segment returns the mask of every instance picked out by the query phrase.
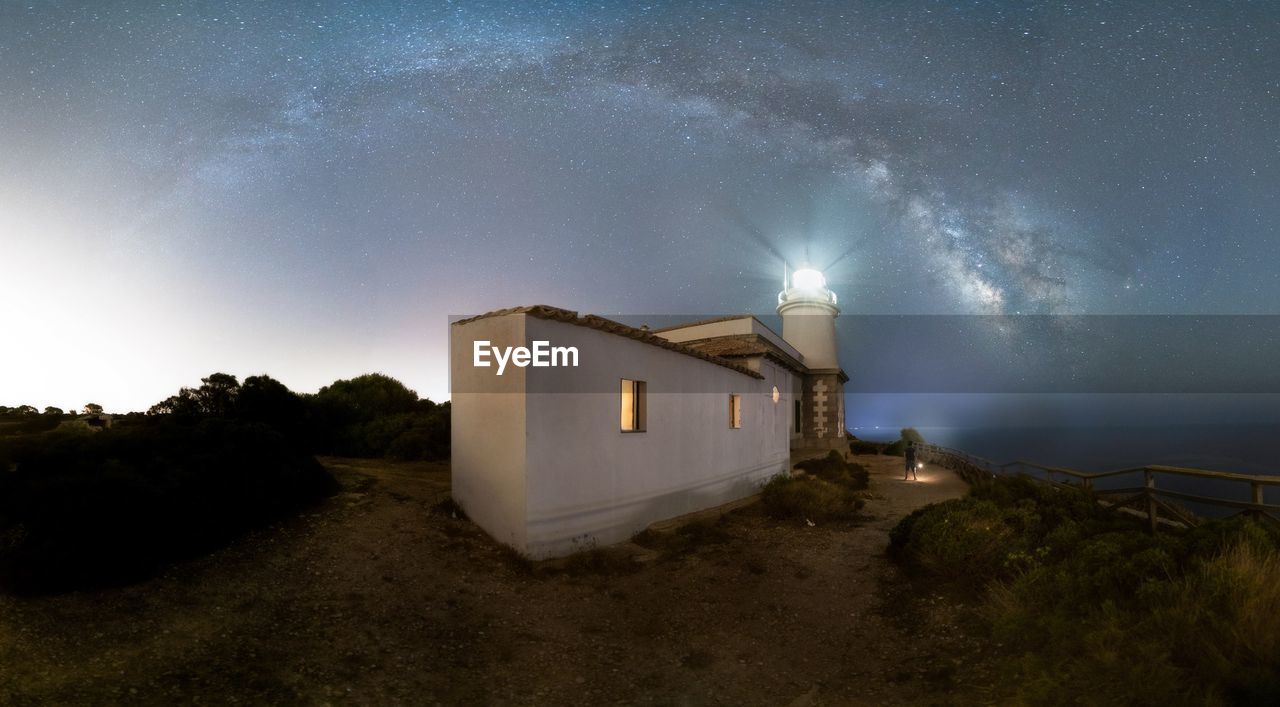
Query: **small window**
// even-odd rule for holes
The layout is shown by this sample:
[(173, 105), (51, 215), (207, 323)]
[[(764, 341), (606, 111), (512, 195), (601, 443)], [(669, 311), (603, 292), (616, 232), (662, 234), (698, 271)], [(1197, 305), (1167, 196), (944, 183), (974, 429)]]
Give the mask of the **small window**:
[(729, 415), (730, 427), (734, 429), (740, 429), (742, 425), (741, 410), (741, 396), (737, 394), (731, 394), (729, 400)]
[(776, 385), (772, 389), (772, 402), (776, 404), (780, 401), (780, 392)]
[(800, 399), (796, 399), (794, 402), (794, 430), (797, 434), (802, 432), (801, 422), (802, 408)]
[(645, 432), (646, 402), (645, 398), (646, 386), (644, 381), (621, 379), (620, 412), (620, 431), (625, 432)]

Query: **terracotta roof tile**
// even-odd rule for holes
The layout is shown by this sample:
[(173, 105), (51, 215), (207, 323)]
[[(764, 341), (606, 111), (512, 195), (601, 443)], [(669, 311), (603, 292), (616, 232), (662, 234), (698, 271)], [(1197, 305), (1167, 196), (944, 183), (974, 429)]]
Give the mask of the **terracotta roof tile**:
[(748, 356), (764, 356), (772, 359), (789, 368), (798, 372), (803, 372), (807, 370), (803, 364), (767, 338), (758, 334), (747, 334), (743, 335), (730, 335), (682, 342), (686, 345), (717, 357), (730, 358)]

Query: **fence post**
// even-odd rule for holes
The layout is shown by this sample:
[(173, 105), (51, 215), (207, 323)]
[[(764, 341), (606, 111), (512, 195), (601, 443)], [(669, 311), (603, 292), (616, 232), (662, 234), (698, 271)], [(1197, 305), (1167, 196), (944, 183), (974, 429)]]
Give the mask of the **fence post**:
[(1154, 493), (1155, 485), (1155, 478), (1153, 473), (1150, 469), (1144, 468), (1145, 489), (1144, 493), (1146, 501), (1150, 532), (1155, 533), (1157, 528), (1157, 512), (1156, 501)]
[[(1263, 485), (1256, 481), (1251, 482), (1252, 496), (1252, 502), (1255, 504), (1261, 505), (1265, 503), (1264, 489)], [(1266, 512), (1260, 508), (1256, 508), (1251, 511), (1256, 514), (1261, 515)]]
[(1084, 477), (1082, 480), (1082, 487), (1088, 494), (1092, 494), (1093, 490), (1092, 478), (1088, 477)]

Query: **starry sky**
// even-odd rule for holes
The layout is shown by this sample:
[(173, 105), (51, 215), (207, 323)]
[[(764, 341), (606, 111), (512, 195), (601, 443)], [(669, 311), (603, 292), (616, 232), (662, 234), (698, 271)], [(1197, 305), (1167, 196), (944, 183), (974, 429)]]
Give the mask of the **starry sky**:
[(1280, 3), (1219, 0), (1199, 3), (1017, 2), (431, 2), (51, 2), (0, 0), (0, 360), (0, 404), (78, 406), (91, 399), (117, 410), (142, 409), (217, 369), (245, 376), (266, 371), (301, 392), (366, 371), (384, 371), (435, 399), (447, 398), (447, 317), (539, 302), (603, 315), (772, 313), (784, 263), (823, 268), (847, 315), (1053, 315), (1280, 315)]

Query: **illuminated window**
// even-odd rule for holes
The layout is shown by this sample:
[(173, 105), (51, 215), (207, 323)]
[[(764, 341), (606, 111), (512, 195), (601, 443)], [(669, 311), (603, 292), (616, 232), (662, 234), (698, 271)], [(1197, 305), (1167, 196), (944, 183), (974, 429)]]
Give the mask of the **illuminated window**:
[(738, 429), (742, 427), (741, 410), (741, 396), (737, 394), (731, 394), (729, 398), (729, 413), (730, 427), (734, 429)]
[(801, 418), (802, 408), (800, 399), (796, 399), (794, 402), (794, 431), (798, 433), (802, 432), (801, 423)]
[(779, 402), (780, 398), (780, 391), (775, 385), (772, 390), (772, 400), (775, 404)]
[(625, 432), (645, 432), (646, 404), (646, 382), (626, 379), (621, 379), (620, 412), (620, 431)]

